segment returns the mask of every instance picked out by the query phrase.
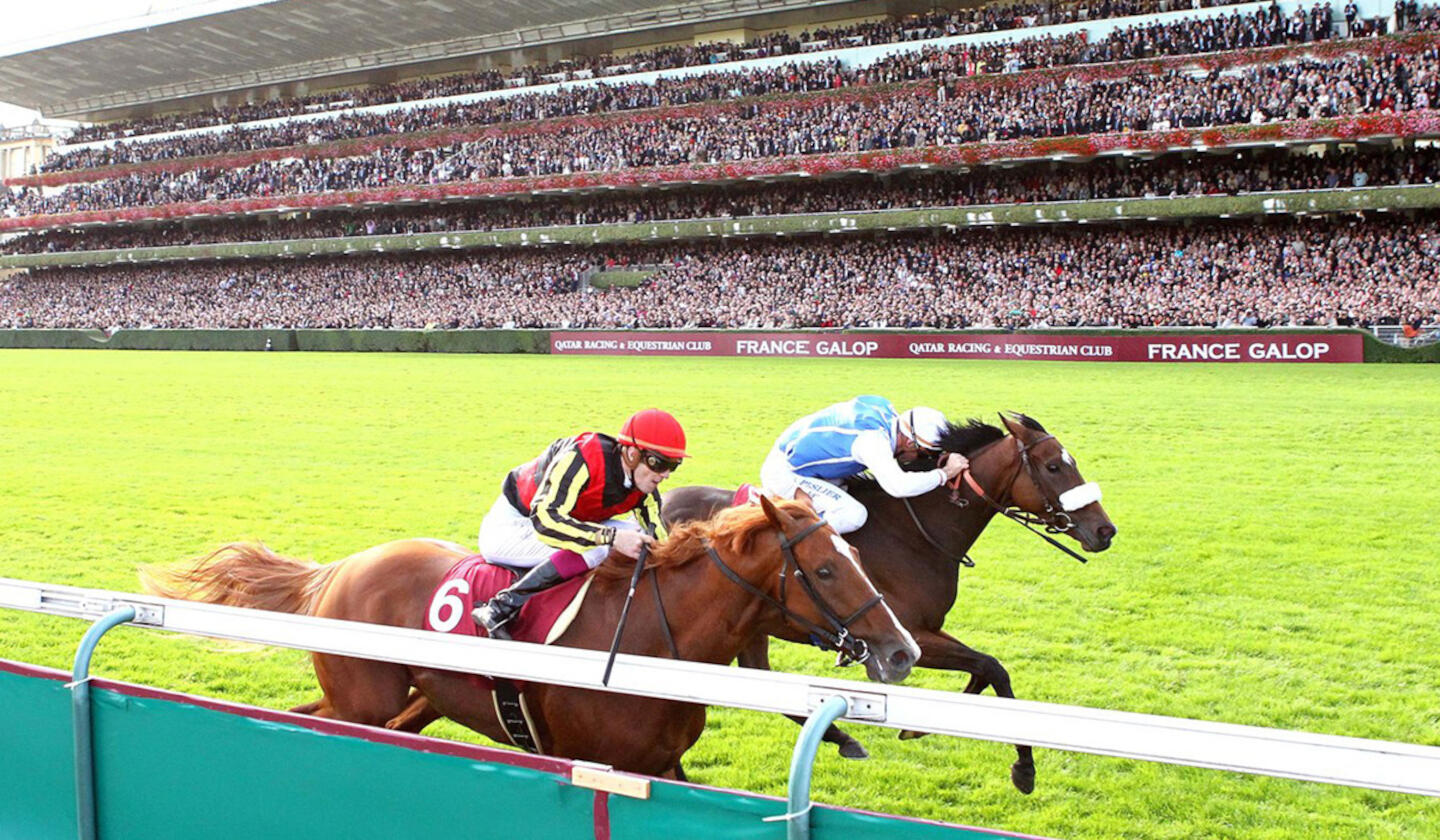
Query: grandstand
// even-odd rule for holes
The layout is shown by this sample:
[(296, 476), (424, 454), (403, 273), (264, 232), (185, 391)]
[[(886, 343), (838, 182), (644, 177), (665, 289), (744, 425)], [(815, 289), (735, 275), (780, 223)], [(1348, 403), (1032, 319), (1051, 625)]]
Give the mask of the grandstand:
[[(1435, 6), (1402, 0), (1216, 2), (1212, 0), (1046, 0), (945, 7), (899, 2), (526, 3), (326, 3), (322, 26), (312, 3), (281, 1), (0, 57), (0, 84), (17, 103), (87, 123), (70, 137), (26, 138), (25, 172), (9, 168), (0, 197), (0, 272), (24, 269), (0, 280), (0, 327), (890, 327), (895, 328), (1357, 325), (1400, 343), (1424, 343), (1440, 329), (1440, 94), (1440, 17)], [(634, 283), (590, 285), (597, 266), (654, 265)]]

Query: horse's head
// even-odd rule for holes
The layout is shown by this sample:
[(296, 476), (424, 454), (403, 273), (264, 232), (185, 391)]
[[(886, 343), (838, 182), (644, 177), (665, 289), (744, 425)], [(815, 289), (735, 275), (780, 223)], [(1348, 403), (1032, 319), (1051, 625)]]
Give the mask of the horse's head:
[(817, 637), (850, 658), (863, 662), (870, 679), (891, 684), (905, 679), (921, 653), (912, 636), (901, 625), (861, 567), (855, 550), (802, 499), (796, 502), (773, 502), (767, 497), (760, 498), (765, 516), (778, 533), (774, 544), (782, 571), (772, 595), (785, 607), (787, 621), (797, 630)]
[(1066, 534), (1077, 540), (1086, 551), (1099, 552), (1109, 547), (1117, 531), (1100, 503), (1101, 494), (1098, 485), (1082, 478), (1074, 459), (1058, 440), (1033, 419), (1020, 414), (1002, 414), (1001, 419), (1015, 441), (1020, 461), (1019, 472), (1010, 489), (1010, 502), (1034, 516), (1052, 530)]

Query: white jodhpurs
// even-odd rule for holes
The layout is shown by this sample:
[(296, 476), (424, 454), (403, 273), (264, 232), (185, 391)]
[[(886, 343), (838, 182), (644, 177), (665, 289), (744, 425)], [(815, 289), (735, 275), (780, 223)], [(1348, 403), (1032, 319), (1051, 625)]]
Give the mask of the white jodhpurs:
[(817, 511), (839, 534), (846, 534), (857, 530), (865, 524), (868, 514), (866, 508), (837, 485), (824, 479), (799, 475), (794, 472), (783, 452), (773, 448), (762, 466), (760, 475), (762, 487), (767, 493), (785, 498), (793, 498), (797, 489), (804, 489), (810, 496)]
[[(516, 510), (502, 493), (482, 520), (478, 537), (479, 552), (490, 562), (518, 568), (533, 568), (551, 557), (558, 549), (540, 540), (530, 519)], [(603, 545), (588, 549), (581, 554), (587, 566), (592, 569), (599, 565), (609, 554), (611, 546)], [(622, 530), (641, 530), (639, 525), (631, 520), (610, 519), (599, 524)]]

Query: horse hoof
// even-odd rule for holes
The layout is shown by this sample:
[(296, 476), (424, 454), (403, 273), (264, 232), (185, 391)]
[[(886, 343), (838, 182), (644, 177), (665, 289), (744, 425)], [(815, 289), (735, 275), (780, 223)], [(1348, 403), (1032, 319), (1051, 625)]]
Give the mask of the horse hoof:
[(1033, 764), (1022, 764), (1018, 761), (1011, 766), (1011, 778), (1014, 785), (1019, 791), (1025, 794), (1029, 794), (1033, 792), (1035, 784), (1035, 768)]
[(922, 737), (929, 733), (911, 730), (903, 730), (898, 733), (898, 738), (901, 740), (910, 740)]
[(860, 760), (869, 759), (869, 754), (862, 744), (852, 739), (844, 743), (838, 745), (838, 752), (840, 756), (847, 759)]

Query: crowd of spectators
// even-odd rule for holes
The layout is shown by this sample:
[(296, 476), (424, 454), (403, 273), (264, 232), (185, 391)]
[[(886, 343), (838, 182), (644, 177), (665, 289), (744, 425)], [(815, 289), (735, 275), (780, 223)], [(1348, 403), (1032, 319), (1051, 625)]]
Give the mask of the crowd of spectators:
[[(960, 46), (891, 55), (863, 68), (847, 68), (831, 60), (638, 83), (574, 87), (543, 94), (520, 94), (473, 103), (426, 107), (380, 113), (347, 114), (322, 120), (295, 121), (258, 128), (236, 127), (228, 131), (151, 140), (119, 141), (111, 147), (59, 151), (38, 166), (40, 172), (70, 171), (126, 163), (194, 157), (444, 128), (527, 121), (777, 94), (790, 94), (865, 85), (878, 81), (913, 81), (1155, 57), (1195, 54), (1329, 39), (1333, 33), (1332, 6), (1316, 4), (1309, 12), (1297, 10), (1287, 18), (1272, 1), (1271, 6), (1249, 13), (1167, 23), (1138, 24), (1114, 31), (1108, 38), (1091, 43), (1082, 34)], [(1355, 36), (1376, 32), (1375, 21), (1356, 22)]]
[[(290, 159), (172, 173), (131, 174), (53, 191), (0, 189), (0, 215), (18, 216), (368, 188), (1060, 136), (1399, 112), (1440, 107), (1440, 44), (1417, 53), (1308, 58), (1205, 71), (1062, 72), (976, 82), (969, 76), (1379, 34), (1384, 24), (1320, 3), (1284, 16), (1276, 5), (1250, 13), (1127, 26), (1094, 43), (1079, 35), (906, 51), (860, 69), (802, 58), (768, 71), (725, 71), (649, 84), (608, 83), (541, 94), (522, 91), (476, 103), (343, 116), (149, 142), (143, 133), (663, 68), (963, 34), (1216, 5), (1208, 0), (1024, 1), (729, 44), (661, 48), (627, 57), (581, 57), (507, 74), (491, 71), (83, 130), (73, 140), (135, 136), (108, 149), (77, 151), (47, 161), (46, 172), (325, 142), (339, 139), (737, 100), (726, 107), (489, 129), (481, 139), (422, 149), (388, 148), (347, 157)], [(712, 241), (598, 249), (556, 248), (38, 270), (0, 279), (0, 328), (291, 327), (412, 328), (862, 327), (952, 328), (1346, 325), (1440, 321), (1440, 211), (1414, 215), (1031, 228), (974, 228), (919, 234)], [(151, 224), (36, 233), (0, 242), (5, 253), (344, 236), (1146, 196), (1175, 196), (1440, 182), (1440, 149), (1332, 147), (1323, 155), (1276, 149), (1035, 163), (1009, 168), (563, 196), (548, 194), (416, 208)], [(657, 267), (638, 288), (592, 287), (597, 271), (637, 264)], [(1436, 7), (1400, 0), (1394, 18), (1403, 29), (1440, 29)], [(866, 97), (757, 97), (930, 80)]]
[(1395, 7), (1396, 30), (1423, 31), (1433, 31), (1440, 30), (1440, 5), (1433, 4), (1421, 6), (1417, 0), (1397, 0)]
[(796, 55), (819, 48), (833, 48), (928, 40), (942, 37), (1235, 4), (1248, 0), (1021, 0), (953, 11), (939, 9), (929, 14), (803, 31), (797, 36), (782, 31), (766, 34), (744, 43), (718, 42), (693, 45), (668, 45), (619, 57), (608, 54), (594, 56), (576, 55), (547, 64), (515, 68), (509, 73), (493, 70), (428, 78), (371, 87), (220, 108), (206, 112), (114, 122), (81, 128), (73, 135), (72, 142), (135, 136), (184, 128), (247, 122), (339, 108), (421, 100), (485, 91), (591, 78), (777, 56)]
[[(545, 249), (454, 255), (383, 256), (149, 267), (54, 269), (0, 280), (0, 327), (90, 328), (205, 327), (483, 328), (786, 327), (955, 328), (1334, 325), (1436, 321), (1440, 312), (1440, 217), (1429, 213), (1412, 219), (1337, 217), (1134, 227), (991, 228), (883, 237), (735, 240), (700, 245), (676, 244), (605, 250)], [(637, 288), (594, 289), (588, 282), (596, 268), (614, 264), (658, 264), (663, 266)]]
[(95, 183), (70, 185), (49, 198), (34, 189), (0, 196), (0, 213), (14, 216), (459, 181), (500, 177), (556, 175), (670, 165), (724, 163), (748, 159), (938, 146), (981, 141), (1226, 125), (1427, 109), (1440, 100), (1440, 45), (1421, 52), (1299, 60), (1196, 74), (1171, 71), (1087, 80), (1061, 75), (1003, 87), (946, 82), (936, 95), (912, 88), (866, 101), (782, 101), (748, 105), (731, 114), (677, 114), (644, 121), (581, 121), (558, 125), (546, 132), (498, 131), (473, 141), (417, 150), (388, 147), (363, 156), (266, 161), (234, 169), (200, 169), (178, 174), (136, 173)]
[(190, 222), (36, 232), (0, 244), (0, 253), (35, 253), (170, 245), (504, 229), (560, 225), (633, 223), (704, 218), (731, 218), (798, 213), (1077, 200), (1124, 197), (1221, 195), (1268, 191), (1440, 183), (1440, 148), (1431, 145), (1413, 149), (1365, 146), (1331, 150), (1324, 156), (1263, 147), (1230, 154), (1184, 153), (1144, 160), (1110, 156), (1082, 164), (1045, 162), (1011, 168), (987, 167), (968, 172), (913, 173), (889, 176), (856, 176), (840, 180), (644, 191), (637, 194), (550, 195), (401, 210), (389, 208), (363, 212), (328, 212), (292, 220), (248, 217)]

